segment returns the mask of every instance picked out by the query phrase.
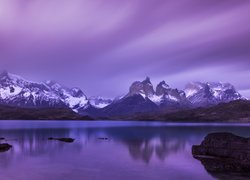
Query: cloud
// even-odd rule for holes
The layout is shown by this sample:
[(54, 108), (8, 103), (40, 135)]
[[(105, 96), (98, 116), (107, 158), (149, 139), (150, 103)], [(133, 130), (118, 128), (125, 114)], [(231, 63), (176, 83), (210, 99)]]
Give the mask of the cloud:
[(0, 67), (34, 79), (54, 79), (68, 85), (79, 86), (89, 95), (105, 95), (109, 96), (118, 95), (126, 92), (129, 85), (132, 81), (149, 76), (156, 80), (165, 79), (173, 86), (180, 87), (183, 82), (200, 80), (213, 81), (217, 80), (233, 82), (240, 90), (250, 88), (245, 79), (250, 75), (250, 33), (249, 14), (250, 2), (246, 0), (238, 1), (231, 0), (223, 1), (211, 0), (207, 1), (191, 0), (176, 1), (172, 0), (129, 0), (125, 1), (117, 0), (109, 0), (105, 1), (99, 0), (49, 0), (37, 1), (25, 0), (21, 1), (17, 0), (1, 0), (0, 5)]

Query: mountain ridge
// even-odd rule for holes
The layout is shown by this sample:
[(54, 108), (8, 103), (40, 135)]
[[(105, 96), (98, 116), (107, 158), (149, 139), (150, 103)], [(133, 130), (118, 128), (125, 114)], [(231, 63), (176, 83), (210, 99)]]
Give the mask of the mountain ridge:
[(241, 100), (245, 99), (237, 91), (233, 85), (229, 83), (211, 82), (207, 83), (197, 82), (189, 83), (184, 90), (170, 87), (165, 81), (161, 81), (155, 89), (149, 77), (142, 81), (136, 81), (129, 86), (129, 91), (125, 96), (114, 98), (114, 100), (98, 97), (87, 97), (81, 89), (76, 87), (72, 88), (69, 88), (60, 84), (55, 81), (34, 82), (25, 79), (20, 76), (9, 73), (5, 71), (0, 74), (0, 105), (15, 106), (23, 108), (68, 108), (82, 115), (87, 115), (93, 117), (109, 117), (123, 115), (132, 115), (138, 113), (142, 113), (168, 111), (176, 111), (201, 107), (207, 107), (236, 100)]

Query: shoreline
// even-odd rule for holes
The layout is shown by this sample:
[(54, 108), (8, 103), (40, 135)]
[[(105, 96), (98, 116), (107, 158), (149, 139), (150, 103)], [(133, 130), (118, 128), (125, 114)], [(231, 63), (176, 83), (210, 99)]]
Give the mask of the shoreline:
[(9, 120), (0, 120), (0, 124), (2, 122), (22, 122), (20, 121), (29, 122), (69, 122), (96, 123), (116, 123), (120, 124), (127, 123), (136, 123), (147, 124), (147, 123), (159, 125), (176, 126), (219, 126), (250, 126), (250, 122), (194, 122), (196, 121), (190, 122), (183, 122), (177, 121), (179, 122), (172, 121), (168, 121), (150, 120), (100, 120), (102, 119), (94, 120), (66, 120), (68, 119), (60, 120), (51, 120), (47, 119), (41, 120), (42, 119), (36, 120), (23, 120), (19, 119), (15, 120), (16, 119), (13, 119)]

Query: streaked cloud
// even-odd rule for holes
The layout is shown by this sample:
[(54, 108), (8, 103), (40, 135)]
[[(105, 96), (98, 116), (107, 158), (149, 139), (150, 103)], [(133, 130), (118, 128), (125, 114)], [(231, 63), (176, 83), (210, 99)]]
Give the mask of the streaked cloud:
[(118, 95), (126, 92), (129, 85), (132, 81), (149, 76), (156, 81), (164, 79), (173, 86), (181, 88), (185, 82), (201, 80), (208, 81), (227, 81), (235, 84), (239, 90), (244, 91), (250, 89), (250, 85), (246, 80), (250, 73), (250, 26), (249, 22), (250, 10), (250, 1), (246, 0), (237, 1), (233, 0), (207, 0), (203, 1), (197, 0), (184, 0), (180, 1), (170, 0), (129, 0), (125, 1), (119, 0), (30, 0), (0, 0), (0, 66), (4, 69), (20, 74), (32, 79), (54, 79), (71, 86), (79, 86), (90, 95), (104, 95), (109, 96)]

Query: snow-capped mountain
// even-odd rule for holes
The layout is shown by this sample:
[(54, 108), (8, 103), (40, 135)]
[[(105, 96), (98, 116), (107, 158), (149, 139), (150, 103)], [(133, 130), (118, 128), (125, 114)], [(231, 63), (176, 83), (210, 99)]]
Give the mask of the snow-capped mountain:
[(5, 72), (4, 72), (0, 74), (0, 102), (1, 104), (18, 106), (25, 107), (64, 107), (65, 105), (64, 103), (55, 93), (51, 92), (50, 88), (45, 85), (46, 84), (41, 83), (37, 83), (26, 80), (19, 76), (15, 75)]
[(130, 86), (129, 91), (126, 95), (118, 97), (113, 100), (107, 99), (100, 97), (93, 97), (87, 98), (81, 89), (77, 88), (68, 88), (54, 81), (48, 81), (39, 83), (30, 81), (16, 75), (6, 72), (0, 73), (0, 104), (13, 106), (33, 108), (43, 108), (50, 107), (63, 108), (67, 107), (83, 115), (88, 115), (94, 117), (113, 117), (123, 115), (132, 115), (138, 113), (148, 113), (155, 112), (159, 110), (176, 110), (202, 106), (208, 106), (215, 105), (222, 102), (229, 102), (234, 100), (245, 99), (236, 90), (233, 85), (226, 83), (203, 83), (199, 82), (195, 83), (189, 83), (186, 87), (184, 91), (172, 88), (163, 81), (158, 84), (155, 90), (148, 76), (144, 81), (136, 81)]
[(76, 111), (78, 108), (82, 108), (86, 106), (88, 102), (87, 98), (80, 89), (76, 88), (69, 89), (55, 82), (51, 81), (47, 81), (44, 83), (39, 83), (28, 81), (21, 77), (7, 72), (0, 73), (0, 103), (5, 105), (9, 105), (32, 108), (37, 107), (39, 108), (44, 107), (68, 107)]
[(206, 83), (197, 82), (187, 83), (185, 90), (186, 95), (189, 101), (195, 106), (205, 106), (214, 105), (223, 102), (229, 102), (235, 100), (244, 99), (236, 90), (234, 86), (229, 83), (212, 82)]
[(137, 95), (141, 95), (142, 97), (147, 98), (153, 102), (157, 105), (163, 107), (169, 106), (184, 105), (188, 104), (188, 101), (185, 95), (185, 92), (180, 90), (171, 88), (169, 85), (167, 85), (165, 81), (160, 82), (157, 86), (155, 91), (153, 86), (151, 82), (149, 77), (148, 77), (143, 81), (142, 82), (138, 81), (134, 82), (131, 86), (129, 92), (127, 96), (131, 96), (137, 94)]
[(157, 85), (156, 92), (148, 76), (145, 80), (141, 81), (136, 81), (130, 86), (128, 94), (119, 98), (117, 98), (109, 105), (105, 107), (102, 111), (103, 115), (112, 116), (132, 115), (138, 113), (151, 113), (161, 109), (161, 108), (165, 108), (169, 107), (173, 110), (174, 109), (186, 107), (189, 103), (185, 95), (185, 92), (180, 90), (171, 88), (163, 81)]
[(99, 109), (102, 108), (103, 108), (111, 104), (113, 101), (110, 99), (104, 98), (99, 96), (97, 97), (90, 97), (89, 100), (90, 104), (94, 107)]
[(186, 109), (195, 107), (208, 106), (215, 105), (222, 102), (229, 102), (235, 100), (244, 99), (235, 89), (231, 84), (227, 83), (189, 83), (186, 87), (185, 91), (172, 88), (164, 81), (161, 82), (157, 85), (155, 91), (149, 77), (142, 81), (137, 81), (132, 84), (129, 89), (129, 93), (115, 101), (110, 105), (104, 108), (103, 107), (104, 112), (110, 115), (127, 115), (135, 113), (150, 113), (159, 110), (166, 110), (173, 111), (182, 109)]
[(75, 111), (82, 108), (87, 108), (88, 104), (88, 100), (84, 93), (83, 93), (81, 89), (77, 88), (70, 88), (72, 89), (63, 86), (54, 81), (46, 81), (45, 84), (50, 88), (52, 92), (58, 96), (59, 96), (59, 100), (60, 98), (66, 105), (67, 106)]

